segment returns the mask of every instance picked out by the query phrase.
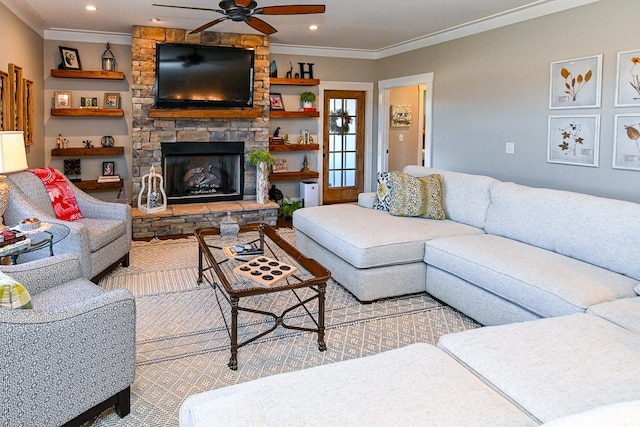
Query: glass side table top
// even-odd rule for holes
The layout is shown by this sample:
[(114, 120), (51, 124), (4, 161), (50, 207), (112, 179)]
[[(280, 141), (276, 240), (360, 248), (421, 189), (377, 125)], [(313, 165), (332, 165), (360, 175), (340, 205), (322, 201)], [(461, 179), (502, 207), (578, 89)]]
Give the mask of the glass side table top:
[(58, 223), (42, 223), (38, 229), (25, 231), (21, 230), (16, 226), (9, 228), (18, 230), (24, 233), (29, 243), (19, 242), (0, 248), (0, 257), (9, 257), (12, 264), (16, 264), (18, 256), (25, 253), (32, 252), (48, 247), (50, 256), (54, 256), (53, 246), (68, 236), (70, 229), (66, 225)]

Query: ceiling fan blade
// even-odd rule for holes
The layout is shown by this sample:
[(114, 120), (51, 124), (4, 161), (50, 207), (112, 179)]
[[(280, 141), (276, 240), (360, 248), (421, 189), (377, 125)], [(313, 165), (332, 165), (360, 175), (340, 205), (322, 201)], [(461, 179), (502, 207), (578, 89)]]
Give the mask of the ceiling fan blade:
[(225, 20), (230, 19), (227, 17), (223, 17), (209, 22), (191, 31), (189, 34), (193, 34), (201, 32)]
[(255, 9), (254, 14), (273, 15), (285, 15), (308, 14), (325, 13), (325, 5), (282, 5), (280, 6), (269, 6)]
[(164, 7), (175, 8), (193, 10), (211, 11), (221, 13), (225, 14), (224, 13), (224, 11), (219, 9), (203, 8), (196, 7), (180, 6), (170, 5), (156, 4), (152, 4), (152, 6)]
[(269, 24), (262, 20), (256, 17), (250, 16), (245, 21), (248, 25), (257, 30), (267, 35), (275, 34), (277, 30)]

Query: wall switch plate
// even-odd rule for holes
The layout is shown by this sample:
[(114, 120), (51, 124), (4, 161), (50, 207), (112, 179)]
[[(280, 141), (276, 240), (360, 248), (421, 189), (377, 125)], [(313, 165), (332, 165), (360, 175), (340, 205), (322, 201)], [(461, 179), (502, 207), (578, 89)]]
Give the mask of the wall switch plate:
[(508, 154), (515, 154), (515, 143), (509, 142), (507, 142), (505, 148), (505, 153)]
[(404, 136), (403, 134), (399, 134), (398, 137), (399, 142), (403, 142), (404, 140)]

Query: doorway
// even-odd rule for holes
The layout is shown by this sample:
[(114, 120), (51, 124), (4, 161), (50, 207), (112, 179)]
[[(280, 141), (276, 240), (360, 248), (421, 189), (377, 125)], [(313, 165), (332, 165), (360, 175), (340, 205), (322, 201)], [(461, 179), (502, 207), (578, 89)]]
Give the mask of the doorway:
[[(417, 87), (419, 93), (418, 100), (419, 104), (413, 119), (419, 128), (419, 142), (416, 148), (411, 148), (411, 154), (412, 164), (421, 164), (428, 167), (432, 165), (432, 119), (433, 85), (434, 73), (416, 75), (379, 81), (378, 86), (379, 90), (378, 121), (378, 156), (377, 167), (379, 172), (391, 170), (389, 160), (389, 151), (396, 148), (390, 145), (397, 141), (391, 141), (391, 118), (392, 92), (393, 88)], [(394, 140), (399, 140), (400, 136), (396, 135)]]
[(364, 191), (365, 111), (365, 105), (366, 93), (362, 91), (346, 90), (328, 90), (323, 92), (323, 155), (323, 204), (340, 203), (357, 201), (358, 194)]

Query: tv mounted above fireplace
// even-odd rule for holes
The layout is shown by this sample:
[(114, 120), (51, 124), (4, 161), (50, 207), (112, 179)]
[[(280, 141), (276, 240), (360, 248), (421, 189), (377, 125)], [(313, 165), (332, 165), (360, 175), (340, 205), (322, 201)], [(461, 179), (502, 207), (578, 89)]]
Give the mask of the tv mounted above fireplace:
[(192, 106), (207, 107), (253, 107), (254, 55), (253, 49), (187, 44), (158, 44), (156, 51), (156, 106), (176, 108)]

